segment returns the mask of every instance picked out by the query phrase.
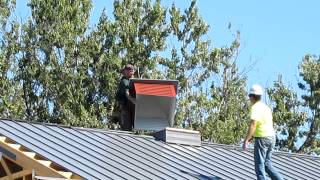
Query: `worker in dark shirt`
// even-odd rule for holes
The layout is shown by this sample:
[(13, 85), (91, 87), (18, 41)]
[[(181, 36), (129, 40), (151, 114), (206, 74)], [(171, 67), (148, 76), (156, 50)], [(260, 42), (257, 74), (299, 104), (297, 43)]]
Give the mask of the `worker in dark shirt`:
[(117, 100), (120, 107), (120, 125), (122, 130), (127, 131), (131, 131), (133, 127), (134, 119), (134, 111), (135, 107), (134, 106), (135, 102), (135, 98), (133, 96), (133, 88), (132, 88), (130, 83), (130, 79), (133, 78), (134, 72), (134, 66), (130, 64), (127, 64), (122, 71), (123, 76), (120, 81), (118, 88), (117, 95)]

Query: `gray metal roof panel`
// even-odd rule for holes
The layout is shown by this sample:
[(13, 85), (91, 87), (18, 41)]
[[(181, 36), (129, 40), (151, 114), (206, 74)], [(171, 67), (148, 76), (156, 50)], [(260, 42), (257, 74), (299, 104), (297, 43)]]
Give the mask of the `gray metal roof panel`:
[[(101, 161), (105, 163), (110, 163), (118, 169), (123, 169), (125, 168), (120, 168), (117, 166), (127, 164), (128, 162), (123, 160), (121, 157), (123, 154), (120, 153), (112, 147), (108, 148), (108, 146), (102, 145), (101, 144), (97, 139), (89, 138), (87, 136), (83, 135), (77, 131), (76, 131), (72, 129), (60, 129), (59, 132), (66, 134), (68, 134), (73, 141), (76, 142), (82, 146), (87, 153), (88, 151), (88, 155), (91, 155), (99, 159), (97, 162)], [(139, 179), (142, 179), (147, 178), (146, 173), (142, 174), (137, 171), (136, 166), (131, 166), (133, 167), (128, 167), (125, 169), (125, 173), (127, 173)], [(117, 159), (117, 162), (111, 161), (108, 159)], [(95, 144), (91, 142), (96, 141)]]
[[(69, 170), (87, 179), (199, 179), (255, 179), (253, 156), (252, 151), (241, 151), (239, 147), (214, 144), (203, 142), (201, 147), (188, 146), (173, 144), (157, 141), (153, 137), (147, 136), (134, 135), (130, 133), (118, 131), (108, 131), (96, 129), (81, 128), (77, 128), (55, 125), (23, 122), (2, 119), (0, 122), (0, 134), (5, 136)], [(273, 161), (274, 165), (286, 179), (320, 179), (320, 161), (318, 157), (281, 152), (274, 152), (273, 157)]]
[[(60, 165), (74, 172), (74, 171), (80, 169), (81, 171), (79, 175), (83, 176), (87, 176), (91, 178), (99, 178), (101, 179), (111, 177), (119, 177), (118, 173), (115, 173), (105, 168), (103, 174), (95, 170), (95, 166), (90, 167), (83, 162), (83, 157), (78, 154), (74, 153), (67, 147), (61, 146), (61, 141), (56, 140), (55, 136), (48, 136), (44, 125), (37, 124), (39, 126), (34, 126), (36, 124), (25, 123), (17, 123), (13, 121), (12, 122), (8, 121), (4, 123), (1, 121), (0, 129), (1, 128), (5, 128), (6, 131), (1, 131), (5, 129), (2, 129), (0, 132), (7, 137), (28, 148), (39, 154)], [(29, 128), (24, 128), (25, 125)], [(5, 135), (11, 133), (9, 136)], [(14, 135), (14, 137), (10, 136)]]

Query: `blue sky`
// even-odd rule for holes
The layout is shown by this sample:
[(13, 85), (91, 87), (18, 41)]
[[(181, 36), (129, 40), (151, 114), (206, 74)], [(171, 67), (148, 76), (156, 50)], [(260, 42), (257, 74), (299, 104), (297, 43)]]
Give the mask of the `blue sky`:
[[(301, 1), (295, 0), (288, 0), (278, 1), (274, 0), (264, 1), (252, 1), (246, 0), (242, 1), (236, 0), (198, 0), (197, 4), (199, 9), (200, 14), (210, 26), (208, 36), (212, 41), (214, 47), (221, 47), (229, 44), (233, 38), (232, 34), (239, 30), (241, 33), (241, 52), (238, 59), (239, 68), (242, 69), (255, 62), (254, 66), (248, 74), (248, 85), (258, 83), (264, 86), (271, 86), (273, 81), (277, 79), (278, 74), (282, 74), (285, 82), (293, 87), (297, 90), (297, 84), (299, 75), (298, 66), (303, 56), (308, 53), (318, 55), (320, 54), (319, 44), (320, 40), (320, 24), (318, 23), (320, 15), (318, 15), (320, 5), (320, 1), (314, 0)], [(93, 0), (93, 6), (91, 20), (90, 24), (95, 24), (100, 16), (103, 9), (105, 7), (109, 16), (111, 16), (113, 0)], [(29, 14), (26, 4), (27, 0), (17, 0), (17, 9), (15, 15), (20, 18), (25, 19)], [(161, 0), (164, 6), (169, 7), (174, 1), (177, 6), (183, 10), (190, 5), (191, 0)], [(229, 22), (232, 24), (231, 32), (227, 29)]]

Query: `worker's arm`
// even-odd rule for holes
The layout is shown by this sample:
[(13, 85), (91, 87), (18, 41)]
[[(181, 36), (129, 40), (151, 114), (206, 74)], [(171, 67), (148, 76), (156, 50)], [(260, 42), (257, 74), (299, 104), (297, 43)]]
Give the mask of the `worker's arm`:
[(247, 150), (247, 146), (250, 141), (251, 143), (251, 141), (253, 137), (253, 135), (256, 129), (257, 121), (253, 120), (252, 119), (248, 130), (247, 135), (242, 147), (244, 149), (242, 150)]
[(128, 97), (128, 101), (129, 100), (134, 104), (136, 104), (136, 99), (131, 96), (130, 97), (129, 89), (126, 89), (126, 94), (125, 92), (127, 99)]

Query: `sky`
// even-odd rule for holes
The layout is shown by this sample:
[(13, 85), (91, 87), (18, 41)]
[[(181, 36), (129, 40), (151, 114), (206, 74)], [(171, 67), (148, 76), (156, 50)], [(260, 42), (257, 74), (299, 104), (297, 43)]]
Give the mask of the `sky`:
[[(320, 55), (320, 50), (319, 46), (320, 38), (320, 32), (319, 13), (320, 1), (316, 0), (308, 0), (304, 1), (292, 0), (271, 0), (265, 1), (243, 0), (198, 0), (197, 4), (200, 14), (210, 27), (207, 38), (211, 39), (213, 47), (221, 47), (229, 45), (233, 38), (236, 31), (239, 30), (241, 34), (241, 39), (240, 54), (238, 58), (238, 63), (240, 70), (251, 70), (247, 73), (248, 79), (248, 86), (255, 84), (260, 84), (265, 87), (271, 86), (273, 81), (277, 80), (279, 74), (282, 74), (285, 83), (298, 90), (297, 85), (299, 79), (299, 73), (298, 66), (305, 54), (309, 54)], [(93, 5), (92, 14), (90, 18), (90, 24), (93, 25), (97, 23), (103, 9), (106, 8), (108, 16), (112, 16), (113, 0), (93, 0)], [(26, 6), (27, 0), (18, 0), (15, 15), (25, 20), (30, 14)], [(182, 11), (190, 5), (191, 0), (162, 0), (162, 4), (166, 7), (170, 7), (173, 1)], [(228, 30), (228, 23), (231, 23), (231, 31)], [(253, 68), (248, 68), (253, 64)]]

